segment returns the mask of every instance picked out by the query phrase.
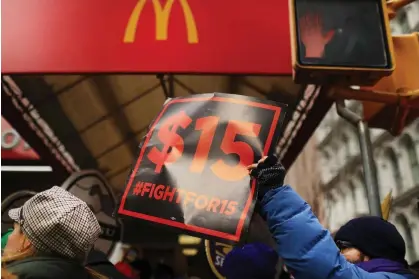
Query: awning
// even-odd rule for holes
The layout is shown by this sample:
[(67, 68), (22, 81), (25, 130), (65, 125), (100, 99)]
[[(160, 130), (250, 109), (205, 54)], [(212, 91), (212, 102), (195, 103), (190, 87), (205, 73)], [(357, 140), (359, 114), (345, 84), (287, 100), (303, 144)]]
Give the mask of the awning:
[(136, 155), (139, 142), (145, 134), (150, 123), (161, 109), (166, 98), (213, 92), (233, 93), (278, 101), (286, 103), (290, 106), (286, 119), (286, 129), (277, 151), (286, 166), (290, 166), (324, 115), (330, 107), (332, 102), (320, 93), (320, 88), (295, 85), (290, 76), (229, 76), (175, 75), (160, 76), (152, 75), (46, 75), (44, 76), (12, 76), (14, 80), (32, 106), (29, 110), (38, 114), (50, 127), (62, 148), (57, 150), (68, 151), (74, 161), (73, 168), (96, 168), (103, 172), (117, 191), (121, 191)]

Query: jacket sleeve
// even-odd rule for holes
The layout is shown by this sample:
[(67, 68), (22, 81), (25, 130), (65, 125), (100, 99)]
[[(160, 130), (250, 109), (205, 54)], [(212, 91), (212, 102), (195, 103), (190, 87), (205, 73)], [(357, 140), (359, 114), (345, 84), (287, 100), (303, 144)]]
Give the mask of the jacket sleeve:
[(313, 213), (309, 205), (289, 186), (284, 186), (269, 191), (264, 197), (261, 203), (262, 209), (262, 214), (266, 217), (269, 228), (278, 246), (277, 250), (279, 254), (284, 260), (285, 264), (289, 269), (296, 279), (379, 279), (390, 278), (387, 274), (379, 273), (369, 273), (346, 261), (346, 259), (341, 255), (330, 234), (319, 222)]

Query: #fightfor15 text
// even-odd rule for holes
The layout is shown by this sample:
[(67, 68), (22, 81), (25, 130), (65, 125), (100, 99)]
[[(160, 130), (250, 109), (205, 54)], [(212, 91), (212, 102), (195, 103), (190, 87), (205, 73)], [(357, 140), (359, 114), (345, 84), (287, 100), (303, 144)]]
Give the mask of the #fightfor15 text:
[(223, 200), (217, 197), (213, 197), (188, 191), (165, 185), (155, 184), (148, 182), (139, 181), (134, 185), (132, 193), (135, 195), (165, 202), (180, 204), (184, 206), (194, 206), (198, 210), (204, 210), (210, 212), (221, 214), (229, 216), (234, 214), (237, 209), (238, 202), (236, 201)]

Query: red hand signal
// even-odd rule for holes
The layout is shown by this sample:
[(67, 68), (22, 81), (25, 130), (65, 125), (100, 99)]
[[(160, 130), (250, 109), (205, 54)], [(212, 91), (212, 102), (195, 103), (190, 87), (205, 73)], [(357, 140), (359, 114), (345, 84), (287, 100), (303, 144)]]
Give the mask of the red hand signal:
[(177, 129), (180, 127), (185, 129), (191, 124), (192, 120), (183, 110), (180, 113), (173, 116), (166, 120), (160, 129), (157, 135), (161, 142), (165, 144), (161, 152), (157, 147), (153, 147), (148, 154), (148, 159), (156, 165), (155, 172), (160, 173), (163, 165), (166, 163), (172, 163), (182, 156), (184, 148), (184, 142), (182, 137), (177, 134)]
[(310, 58), (320, 58), (323, 56), (325, 47), (330, 41), (333, 37), (335, 33), (335, 30), (329, 30), (327, 33), (323, 32), (323, 25), (322, 18), (317, 14), (308, 13), (302, 17), (299, 21), (300, 34), (301, 40), (305, 47), (306, 51), (305, 57)]

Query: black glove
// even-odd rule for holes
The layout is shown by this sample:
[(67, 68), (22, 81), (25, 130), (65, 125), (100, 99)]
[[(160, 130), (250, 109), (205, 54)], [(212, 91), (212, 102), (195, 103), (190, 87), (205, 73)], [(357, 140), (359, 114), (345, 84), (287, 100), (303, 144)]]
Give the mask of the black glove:
[(285, 169), (275, 156), (272, 155), (265, 158), (267, 159), (262, 159), (256, 164), (250, 166), (251, 171), (250, 174), (252, 177), (256, 178), (258, 190), (258, 200), (261, 201), (266, 193), (270, 190), (283, 186), (286, 171)]

